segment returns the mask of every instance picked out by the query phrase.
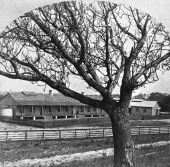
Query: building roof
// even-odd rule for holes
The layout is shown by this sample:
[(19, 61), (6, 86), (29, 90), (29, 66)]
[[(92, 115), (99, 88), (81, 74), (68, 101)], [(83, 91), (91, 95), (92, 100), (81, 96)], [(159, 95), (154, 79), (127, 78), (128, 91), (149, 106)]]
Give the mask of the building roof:
[[(49, 105), (72, 106), (79, 106), (86, 105), (75, 99), (65, 96), (61, 94), (52, 94), (54, 95), (40, 93), (30, 92), (12, 92), (10, 93), (9, 93), (15, 101), (21, 105)], [(87, 95), (88, 97), (99, 100), (102, 100), (102, 96), (98, 95)]]
[(52, 96), (54, 96), (57, 102), (57, 104), (65, 106), (64, 105), (70, 106), (77, 105), (77, 106), (82, 105), (80, 106), (84, 105), (86, 105), (77, 100), (63, 95), (61, 94), (55, 94)]
[(157, 103), (157, 101), (152, 101), (140, 100), (142, 101), (138, 100), (140, 101), (135, 100), (134, 102), (133, 99), (130, 103), (130, 107), (147, 107), (151, 108), (157, 106), (159, 107)]
[(77, 100), (70, 98), (60, 94), (53, 95), (47, 94), (38, 93), (28, 92), (18, 92), (14, 93), (9, 93), (15, 101), (21, 105), (45, 105), (49, 106), (53, 105), (65, 105), (69, 106), (76, 105), (84, 105)]
[[(8, 95), (10, 95), (13, 99), (16, 102), (21, 105), (37, 105), (54, 106), (79, 106), (86, 105), (74, 99), (63, 95), (61, 94), (56, 94), (50, 95), (52, 94), (47, 94), (31, 92), (10, 92), (12, 93), (8, 93), (5, 97)], [(157, 101), (148, 101), (136, 99), (132, 99), (131, 103), (130, 104), (131, 107), (153, 107), (156, 105), (159, 107), (157, 103)], [(102, 97), (99, 95), (87, 95), (91, 98), (98, 99), (98, 100), (102, 100)], [(118, 101), (119, 99), (116, 95), (115, 99)]]

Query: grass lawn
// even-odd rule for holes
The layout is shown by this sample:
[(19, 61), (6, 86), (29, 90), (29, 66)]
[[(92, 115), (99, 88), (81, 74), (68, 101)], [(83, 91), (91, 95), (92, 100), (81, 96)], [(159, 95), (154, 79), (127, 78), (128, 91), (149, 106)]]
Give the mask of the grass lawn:
[[(170, 125), (170, 121), (163, 120), (159, 120), (160, 119), (156, 120), (130, 120), (131, 126), (163, 126)], [(87, 124), (84, 126), (92, 126), (107, 127), (111, 127), (111, 122), (103, 122), (101, 123)]]
[[(169, 122), (166, 120), (131, 120), (130, 122), (132, 127), (133, 126), (157, 126), (170, 125), (170, 120)], [(44, 128), (40, 128), (29, 126), (21, 125), (12, 123), (2, 122), (0, 120), (0, 130), (25, 130), (42, 129)], [(87, 127), (111, 127), (111, 122), (107, 121), (108, 122), (103, 122), (93, 123), (81, 125), (67, 126), (55, 128), (51, 128), (54, 129), (55, 129), (62, 128), (60, 129), (66, 128), (70, 128), (85, 127), (89, 128)]]
[(131, 121), (131, 126), (159, 126), (170, 125), (170, 121), (168, 122), (169, 121), (159, 120), (131, 120), (130, 123)]
[[(137, 158), (136, 163), (136, 167), (170, 167), (170, 152), (169, 148), (165, 147), (158, 147), (154, 149), (151, 150), (156, 152), (155, 153), (155, 154), (139, 157)], [(113, 157), (105, 157), (105, 156), (101, 158), (92, 159), (94, 160), (74, 162), (67, 164), (57, 165), (57, 167), (113, 167)], [(150, 148), (147, 148), (149, 149), (142, 150), (143, 153), (150, 150)], [(51, 165), (50, 167), (56, 167), (55, 165)], [(137, 152), (140, 154), (140, 151)]]
[[(50, 157), (57, 155), (71, 154), (79, 152), (93, 151), (98, 150), (104, 149), (111, 148), (113, 147), (113, 143), (112, 139), (95, 139), (91, 140), (83, 140), (61, 141), (46, 141), (12, 142), (1, 142), (0, 145), (0, 162), (11, 161), (11, 162), (20, 160), (29, 159), (38, 159)], [(138, 156), (137, 161), (137, 167), (166, 167), (170, 166), (170, 145), (165, 145), (167, 146), (151, 147), (144, 147), (141, 149), (136, 149), (136, 155)], [(104, 157), (86, 161), (74, 161), (68, 164), (57, 165), (57, 167), (111, 167), (113, 163), (113, 157), (108, 157), (104, 156)], [(150, 142), (147, 138), (145, 138), (141, 141), (142, 140), (136, 138), (135, 140), (135, 144), (145, 143)], [(162, 138), (156, 139), (152, 138), (152, 142), (154, 142), (165, 139), (163, 135)], [(56, 167), (53, 163), (50, 167)], [(153, 154), (154, 155), (149, 155), (149, 154)]]
[[(91, 151), (99, 150), (103, 149), (112, 148), (113, 144), (111, 137), (110, 139), (99, 139), (83, 140), (49, 141), (30, 141), (24, 142), (26, 141), (14, 142), (0, 142), (0, 162), (10, 161), (10, 162), (27, 159), (38, 159), (55, 156), (55, 155), (74, 154), (72, 153)], [(137, 156), (138, 154), (137, 163), (137, 167), (170, 167), (170, 145), (162, 146), (154, 148), (150, 147), (149, 148), (137, 149)], [(87, 161), (82, 161), (72, 162), (68, 164), (62, 164), (61, 166), (57, 165), (57, 167), (111, 167), (113, 163), (113, 157), (108, 157), (104, 156), (104, 157), (91, 160)], [(166, 135), (154, 136), (150, 136), (148, 135), (143, 137), (139, 136), (134, 139), (135, 144), (146, 143), (160, 141), (169, 140), (170, 136)], [(150, 120), (144, 121), (133, 121), (130, 123), (134, 126), (139, 126), (143, 125), (148, 126), (153, 125), (151, 126), (162, 125), (170, 125), (170, 122), (158, 121), (152, 121)], [(153, 153), (152, 156), (148, 154)], [(55, 167), (53, 164), (51, 167)]]
[(0, 142), (0, 162), (7, 161), (13, 161), (27, 159), (42, 158), (49, 157), (57, 155), (72, 154), (78, 152), (82, 152), (99, 150), (102, 149), (111, 148), (113, 147), (112, 140), (110, 139), (106, 139), (102, 140), (81, 140), (61, 141), (34, 141), (24, 142), (26, 141), (18, 142)]

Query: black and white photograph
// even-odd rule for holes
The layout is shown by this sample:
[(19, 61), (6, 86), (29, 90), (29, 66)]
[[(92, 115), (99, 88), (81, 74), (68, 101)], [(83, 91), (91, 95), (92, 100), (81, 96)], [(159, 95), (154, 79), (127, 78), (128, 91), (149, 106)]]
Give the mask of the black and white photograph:
[(170, 167), (170, 1), (166, 0), (109, 0), (105, 1), (95, 0), (0, 0), (0, 151), (0, 167), (130, 167)]

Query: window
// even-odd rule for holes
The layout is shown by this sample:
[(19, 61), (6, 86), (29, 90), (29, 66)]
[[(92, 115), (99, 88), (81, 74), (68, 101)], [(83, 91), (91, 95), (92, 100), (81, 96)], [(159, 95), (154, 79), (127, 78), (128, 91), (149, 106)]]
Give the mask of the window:
[(65, 111), (68, 112), (69, 107), (67, 106), (65, 106)]
[(22, 115), (24, 108), (23, 107), (20, 107), (20, 112)]
[(40, 114), (41, 115), (43, 115), (43, 111), (41, 109)]
[(156, 115), (159, 115), (159, 109), (156, 109)]
[(129, 108), (129, 114), (131, 114), (132, 110), (132, 108)]
[(147, 111), (145, 107), (144, 109), (144, 113), (148, 112)]
[(139, 108), (136, 108), (136, 112), (139, 112)]
[(87, 112), (90, 112), (90, 107), (88, 107), (87, 110)]
[(52, 111), (52, 107), (50, 105), (49, 110), (50, 114)]
[(31, 106), (30, 111), (32, 113), (34, 113), (35, 107)]
[(84, 106), (81, 106), (81, 112), (84, 112)]

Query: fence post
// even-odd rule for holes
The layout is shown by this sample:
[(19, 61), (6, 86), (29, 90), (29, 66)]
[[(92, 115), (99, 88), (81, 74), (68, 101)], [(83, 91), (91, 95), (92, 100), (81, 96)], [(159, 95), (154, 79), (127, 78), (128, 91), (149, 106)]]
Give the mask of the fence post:
[(91, 137), (90, 128), (89, 130), (89, 139)]
[(61, 139), (61, 130), (59, 130), (59, 139)]
[(105, 128), (103, 128), (103, 139), (105, 136)]
[(8, 140), (8, 130), (6, 133), (6, 143)]
[(45, 134), (44, 129), (42, 135), (42, 140), (46, 139), (45, 138)]
[(77, 138), (77, 133), (76, 135), (77, 131), (75, 128), (75, 136), (73, 137)]
[(140, 131), (140, 126), (139, 129), (139, 136), (141, 132)]
[(168, 125), (168, 135), (170, 133), (170, 129)]
[(27, 135), (28, 137), (27, 132), (27, 131), (25, 131), (25, 141), (27, 141)]
[(159, 135), (160, 133), (160, 126), (159, 128)]
[(151, 133), (151, 128), (149, 128), (149, 136)]

